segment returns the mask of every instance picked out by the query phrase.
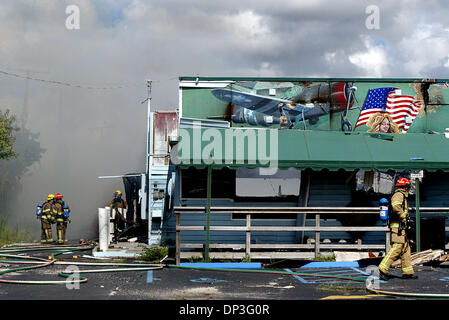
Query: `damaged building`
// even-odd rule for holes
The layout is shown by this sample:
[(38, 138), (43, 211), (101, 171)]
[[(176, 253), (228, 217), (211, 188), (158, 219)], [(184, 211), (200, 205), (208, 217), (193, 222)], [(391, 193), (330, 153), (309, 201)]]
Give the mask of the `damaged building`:
[[(127, 197), (133, 204), (135, 220), (145, 227), (145, 240), (150, 245), (164, 245), (176, 247), (177, 260), (204, 255), (220, 258), (279, 258), (312, 257), (323, 252), (339, 250), (385, 251), (388, 246), (388, 228), (378, 219), (379, 199), (390, 197), (397, 178), (406, 177), (413, 181), (409, 201), (421, 223), (422, 233), (418, 235), (418, 249), (427, 247), (446, 248), (446, 215), (449, 211), (449, 136), (448, 83), (446, 79), (373, 79), (359, 78), (337, 79), (315, 78), (241, 78), (179, 77), (179, 107), (177, 111), (149, 112), (146, 173), (123, 176)], [(432, 240), (427, 235), (428, 230), (434, 230)]]

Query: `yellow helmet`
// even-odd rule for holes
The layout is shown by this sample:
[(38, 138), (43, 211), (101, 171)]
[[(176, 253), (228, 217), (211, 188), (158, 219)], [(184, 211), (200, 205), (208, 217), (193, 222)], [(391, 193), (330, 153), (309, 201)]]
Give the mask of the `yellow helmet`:
[(122, 194), (120, 190), (116, 190), (115, 192), (117, 195), (121, 195)]
[(55, 198), (54, 194), (49, 194), (47, 199), (49, 200), (53, 200)]

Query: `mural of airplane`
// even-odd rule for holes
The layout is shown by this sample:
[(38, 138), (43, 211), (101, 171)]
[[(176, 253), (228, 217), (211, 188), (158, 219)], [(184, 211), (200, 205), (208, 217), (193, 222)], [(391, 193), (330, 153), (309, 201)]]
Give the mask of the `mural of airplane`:
[(316, 124), (321, 116), (327, 115), (331, 112), (345, 112), (342, 115), (342, 131), (352, 131), (352, 126), (346, 118), (347, 111), (352, 108), (356, 87), (351, 87), (347, 82), (331, 82), (327, 83), (322, 83), (305, 87), (295, 96), (288, 98), (273, 97), (238, 91), (226, 88), (214, 89), (211, 93), (220, 100), (231, 103), (231, 120), (237, 123), (243, 123), (268, 127), (274, 124), (280, 124), (281, 128), (292, 128), (294, 124), (307, 120), (311, 125)]

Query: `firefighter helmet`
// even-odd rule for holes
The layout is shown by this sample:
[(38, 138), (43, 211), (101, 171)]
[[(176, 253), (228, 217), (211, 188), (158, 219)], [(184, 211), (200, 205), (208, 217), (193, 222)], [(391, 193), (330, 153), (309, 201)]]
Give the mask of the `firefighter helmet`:
[(58, 193), (55, 195), (55, 199), (62, 199), (63, 198), (62, 194)]
[(397, 181), (395, 186), (398, 187), (410, 187), (410, 180), (406, 178), (399, 178)]
[(54, 194), (49, 194), (47, 200), (52, 200), (56, 197), (55, 196)]

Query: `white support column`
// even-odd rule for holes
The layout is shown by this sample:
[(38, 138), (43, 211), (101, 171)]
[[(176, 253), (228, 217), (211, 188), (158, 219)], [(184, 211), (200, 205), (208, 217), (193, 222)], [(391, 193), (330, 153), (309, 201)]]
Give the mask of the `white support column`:
[(112, 242), (114, 230), (114, 226), (112, 220), (114, 219), (113, 214), (112, 208), (107, 206), (105, 209), (107, 213), (108, 219), (108, 245)]
[(152, 84), (152, 80), (147, 80), (148, 97), (147, 100), (147, 125), (146, 158), (146, 171), (145, 188), (143, 194), (145, 198), (144, 203), (145, 207), (140, 207), (146, 212), (142, 214), (145, 215), (148, 220), (148, 244), (151, 244), (151, 231), (152, 223), (150, 199), (151, 195), (150, 181), (151, 173), (152, 160), (153, 146), (152, 142), (153, 134), (153, 119), (151, 111), (151, 103), (152, 95), (151, 97)]
[(104, 208), (100, 208), (98, 209), (99, 229), (99, 249), (103, 251), (107, 251), (109, 244), (108, 246), (109, 234), (109, 216), (108, 211)]
[(147, 218), (147, 202), (146, 183), (147, 182), (146, 177), (146, 173), (145, 173), (141, 175), (141, 187), (139, 190), (139, 201), (141, 205), (141, 218), (142, 220), (146, 220)]

